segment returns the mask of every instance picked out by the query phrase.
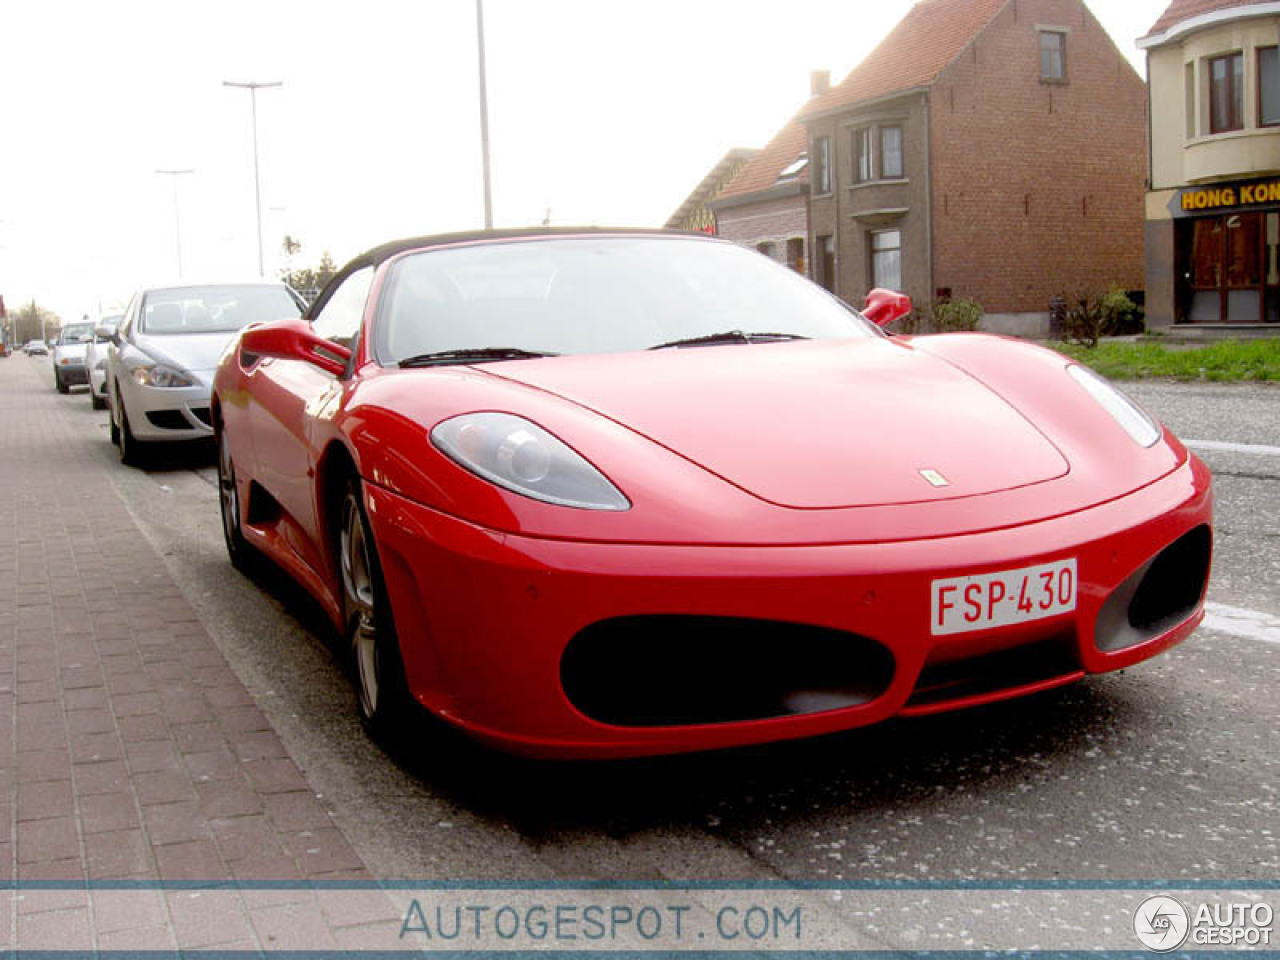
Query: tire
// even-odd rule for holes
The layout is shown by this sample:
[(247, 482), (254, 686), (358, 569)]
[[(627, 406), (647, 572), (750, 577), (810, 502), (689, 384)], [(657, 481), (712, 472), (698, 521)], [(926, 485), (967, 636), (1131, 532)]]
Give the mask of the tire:
[[(120, 461), (126, 465), (135, 466), (140, 466), (144, 459), (142, 446), (135, 438), (130, 427), (124, 402), (118, 402), (119, 423), (116, 440)], [(117, 401), (121, 400), (117, 394)]]
[(57, 392), (64, 395), (69, 393), (69, 386), (63, 381), (59, 373), (55, 368), (55, 384)]
[(220, 428), (214, 436), (217, 449), (218, 483), (221, 517), (225, 543), (230, 561), (235, 568), (245, 574), (252, 572), (258, 551), (244, 539), (241, 527), (241, 503), (229, 448), (224, 439), (223, 432)]
[(110, 441), (113, 446), (119, 446), (120, 434), (119, 427), (116, 421), (116, 409), (120, 404), (117, 385), (114, 398), (107, 403), (110, 410), (109, 424), (110, 436)]
[(353, 658), (357, 708), (360, 720), (371, 737), (387, 745), (398, 743), (410, 720), (411, 706), (400, 650), (376, 548), (363, 504), (360, 480), (352, 478), (348, 484), (341, 511), (338, 544), (342, 585), (345, 638)]

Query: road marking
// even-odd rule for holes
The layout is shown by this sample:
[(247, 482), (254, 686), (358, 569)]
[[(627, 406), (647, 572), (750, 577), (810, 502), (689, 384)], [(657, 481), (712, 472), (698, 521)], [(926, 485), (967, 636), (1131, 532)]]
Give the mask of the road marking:
[(1194, 449), (1280, 457), (1280, 446), (1259, 445), (1228, 442), (1196, 440), (1185, 440), (1183, 444)]
[(1280, 618), (1263, 612), (1234, 607), (1209, 601), (1206, 606), (1205, 628), (1280, 645)]

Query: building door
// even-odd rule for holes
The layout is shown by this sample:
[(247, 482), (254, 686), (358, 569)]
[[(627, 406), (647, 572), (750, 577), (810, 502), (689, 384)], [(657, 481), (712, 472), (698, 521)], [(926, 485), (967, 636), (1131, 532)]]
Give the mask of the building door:
[(1280, 276), (1277, 272), (1277, 246), (1280, 241), (1280, 214), (1273, 212), (1242, 212), (1184, 221), (1178, 225), (1179, 322), (1250, 324), (1280, 321)]

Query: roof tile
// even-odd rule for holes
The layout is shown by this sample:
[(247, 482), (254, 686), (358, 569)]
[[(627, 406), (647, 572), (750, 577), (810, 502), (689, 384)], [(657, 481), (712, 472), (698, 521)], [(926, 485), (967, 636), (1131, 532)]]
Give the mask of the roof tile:
[(1258, 0), (1174, 0), (1147, 33), (1148, 36), (1160, 34), (1182, 22), (1204, 14), (1236, 7), (1254, 5)]
[[(751, 160), (740, 171), (718, 195), (717, 199), (748, 194), (768, 189), (774, 185), (782, 171), (796, 160), (807, 148), (807, 131), (804, 125), (793, 119)], [(807, 182), (807, 169), (796, 178), (800, 182)]]
[(960, 54), (1006, 4), (1009, 0), (920, 0), (882, 41), (846, 78), (843, 82), (809, 104), (804, 113), (811, 115), (881, 97), (900, 91), (931, 84), (940, 72)]

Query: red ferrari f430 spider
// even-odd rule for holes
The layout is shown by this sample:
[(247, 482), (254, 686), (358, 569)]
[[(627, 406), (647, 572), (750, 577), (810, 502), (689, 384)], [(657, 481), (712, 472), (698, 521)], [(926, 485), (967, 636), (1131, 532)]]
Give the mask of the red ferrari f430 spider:
[(1201, 620), (1212, 546), (1210, 473), (1176, 438), (1109, 383), (1064, 356), (1028, 343), (980, 334), (889, 336), (881, 326), (911, 308), (905, 297), (877, 290), (863, 314), (759, 253), (713, 238), (645, 231), (549, 230), (420, 238), (382, 245), (349, 263), (304, 317), (248, 327), (223, 354), (213, 392), (223, 526), (233, 562), (265, 553), (314, 595), (352, 647), (359, 713), (376, 734), (413, 722), (416, 704), (479, 739), (518, 753), (565, 757), (625, 756), (699, 750), (828, 733), (900, 716), (923, 715), (1046, 690), (1141, 661), (1185, 639)]

